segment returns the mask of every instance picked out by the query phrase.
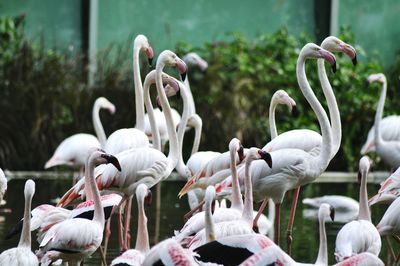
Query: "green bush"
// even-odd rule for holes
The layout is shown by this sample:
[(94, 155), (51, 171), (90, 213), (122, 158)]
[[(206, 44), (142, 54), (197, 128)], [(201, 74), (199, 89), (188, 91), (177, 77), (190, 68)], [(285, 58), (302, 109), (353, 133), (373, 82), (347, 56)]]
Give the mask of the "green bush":
[[(27, 42), (23, 33), (23, 18), (14, 19), (2, 17), (0, 21), (1, 50), (0, 57), (0, 105), (4, 113), (0, 123), (0, 165), (5, 168), (19, 170), (39, 170), (64, 138), (78, 132), (93, 133), (91, 111), (94, 100), (99, 96), (105, 96), (117, 106), (116, 115), (102, 114), (102, 119), (107, 135), (118, 128), (134, 126), (135, 117), (133, 83), (131, 59), (128, 55), (132, 42), (127, 42), (125, 46), (112, 47), (98, 54), (98, 71), (95, 78), (95, 84), (90, 89), (87, 85), (86, 66), (82, 56), (57, 51)], [(313, 39), (307, 36), (293, 37), (285, 28), (271, 35), (263, 34), (250, 41), (240, 34), (230, 34), (227, 42), (207, 43), (195, 49), (190, 44), (179, 43), (176, 50), (180, 56), (192, 50), (198, 51), (210, 64), (206, 74), (191, 68), (189, 75), (198, 113), (203, 119), (203, 137), (200, 150), (226, 151), (230, 139), (235, 136), (239, 137), (245, 145), (262, 147), (269, 141), (268, 116), (269, 103), (272, 95), (277, 89), (284, 89), (296, 100), (299, 113), (298, 117), (292, 117), (286, 108), (277, 108), (277, 123), (279, 132), (297, 128), (319, 129), (316, 118), (298, 88), (295, 73), (296, 60), (301, 47)], [(341, 114), (343, 129), (342, 147), (330, 165), (329, 170), (353, 170), (357, 168), (360, 149), (373, 122), (376, 105), (380, 90), (378, 86), (370, 88), (365, 86), (366, 77), (371, 73), (384, 71), (378, 63), (368, 58), (353, 68), (350, 59), (338, 54), (338, 72), (334, 74), (328, 71), (338, 102)], [(389, 74), (389, 89), (385, 114), (395, 113), (395, 100), (397, 96), (391, 86), (399, 83), (398, 76), (400, 64), (396, 64), (396, 71)], [(323, 99), (316, 71), (316, 61), (310, 61), (307, 65), (307, 76), (319, 99)], [(351, 44), (357, 44), (347, 28), (339, 38)], [(191, 149), (189, 137), (183, 151), (187, 157)], [(142, 79), (150, 69), (142, 66)], [(179, 100), (170, 100), (178, 109), (181, 105)], [(363, 54), (362, 48), (355, 45), (359, 54)]]

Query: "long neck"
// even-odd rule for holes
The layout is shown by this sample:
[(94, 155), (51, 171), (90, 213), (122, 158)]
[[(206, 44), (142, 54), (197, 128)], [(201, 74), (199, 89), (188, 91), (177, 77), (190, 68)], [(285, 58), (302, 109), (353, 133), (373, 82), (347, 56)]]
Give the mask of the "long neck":
[(24, 215), (23, 222), (23, 226), (19, 242), (18, 247), (25, 247), (30, 248), (31, 246), (31, 235), (30, 231), (31, 211), (31, 206), (32, 196), (34, 195), (29, 195), (25, 198)]
[(269, 121), (270, 131), (271, 139), (272, 139), (276, 138), (278, 134), (277, 131), (275, 119), (275, 112), (277, 104), (275, 98), (273, 97), (270, 104), (269, 113)]
[(327, 245), (327, 240), (325, 226), (325, 218), (321, 215), (319, 218), (319, 231), (320, 239), (318, 255), (315, 265), (328, 265)]
[(103, 229), (105, 220), (104, 213), (101, 203), (100, 198), (100, 194), (98, 189), (93, 175), (95, 166), (93, 162), (89, 161), (89, 163), (85, 168), (85, 184), (88, 184), (92, 194), (94, 203), (94, 212), (93, 221), (98, 222), (102, 227)]
[(207, 243), (211, 241), (215, 240), (215, 226), (211, 211), (211, 209), (212, 201), (208, 202), (208, 199), (205, 204), (205, 225), (206, 241)]
[(144, 208), (144, 199), (142, 198), (137, 200), (138, 206), (138, 223), (137, 236), (135, 248), (136, 249), (144, 253), (148, 252), (150, 248), (149, 243), (149, 239), (147, 225), (147, 219)]
[(367, 181), (367, 173), (364, 172), (364, 171), (360, 174), (362, 174), (360, 187), (359, 202), (360, 207), (359, 208), (359, 214), (358, 219), (360, 220), (364, 220), (371, 221), (371, 217), (369, 208), (368, 204)]
[(161, 143), (159, 130), (158, 126), (156, 122), (153, 106), (150, 97), (150, 91), (149, 93), (150, 87), (150, 82), (145, 82), (144, 89), (144, 100), (149, 119), (150, 124), (152, 133), (153, 141), (153, 148), (157, 149), (157, 150), (161, 151)]
[(133, 50), (133, 73), (134, 77), (135, 95), (136, 120), (136, 128), (140, 130), (144, 131), (145, 127), (145, 115), (143, 101), (143, 90), (140, 72), (139, 60), (139, 56), (140, 48), (135, 43)]
[(335, 155), (340, 147), (342, 132), (341, 122), (339, 109), (337, 103), (334, 93), (328, 78), (324, 64), (324, 59), (318, 59), (318, 73), (322, 88), (324, 94), (327, 101), (331, 124), (332, 138), (332, 145), (333, 145), (331, 158)]
[(186, 166), (183, 160), (183, 156), (182, 151), (184, 136), (186, 129), (187, 124), (190, 117), (190, 111), (188, 103), (189, 99), (188, 94), (188, 90), (187, 86), (182, 84), (181, 86), (180, 84), (180, 91), (183, 102), (183, 111), (180, 124), (177, 131), (177, 135), (179, 146), (180, 154), (178, 163), (176, 167), (177, 170), (180, 175), (187, 175)]
[(178, 162), (180, 154), (179, 145), (176, 132), (174, 126), (173, 122), (171, 109), (163, 87), (162, 80), (162, 72), (164, 65), (163, 61), (157, 64), (156, 71), (156, 85), (158, 94), (160, 98), (163, 111), (166, 121), (168, 135), (169, 139), (170, 147), (168, 157), (171, 169), (175, 168)]
[(100, 109), (100, 105), (96, 102), (94, 106), (92, 111), (92, 115), (93, 125), (98, 139), (99, 139), (101, 146), (102, 147), (104, 148), (106, 141), (106, 137), (105, 132), (100, 119), (99, 113)]
[(374, 135), (375, 141), (375, 145), (378, 147), (383, 144), (383, 140), (381, 135), (380, 132), (380, 122), (382, 118), (386, 95), (387, 89), (387, 84), (385, 80), (382, 84), (382, 89), (381, 93), (376, 112), (375, 116), (374, 129), (375, 137)]
[(197, 152), (198, 152), (201, 138), (202, 128), (202, 121), (200, 117), (196, 114), (192, 114), (191, 118), (196, 120), (195, 127), (194, 125), (195, 135), (194, 140), (191, 153), (192, 155)]
[(322, 134), (322, 144), (321, 151), (318, 155), (318, 164), (320, 168), (319, 171), (321, 172), (326, 169), (329, 163), (332, 149), (332, 138), (329, 121), (327, 115), (325, 111), (319, 102), (311, 88), (307, 80), (305, 69), (305, 58), (301, 53), (297, 62), (296, 72), (299, 86), (303, 94), (311, 106), (316, 115), (320, 125)]
[(245, 172), (244, 187), (245, 185), (244, 205), (242, 215), (242, 219), (243, 219), (248, 222), (251, 226), (252, 225), (253, 219), (253, 199), (252, 184), (250, 172), (251, 160), (246, 159), (245, 166)]
[(236, 153), (237, 153), (236, 149), (231, 149), (230, 152), (230, 166), (232, 178), (232, 191), (231, 198), (232, 208), (243, 210), (243, 206), (244, 207), (241, 193), (240, 188), (236, 164)]
[(196, 113), (194, 99), (191, 90), (189, 82), (189, 78), (187, 75), (186, 78), (184, 82), (184, 84), (187, 90), (188, 102), (189, 114), (191, 115)]

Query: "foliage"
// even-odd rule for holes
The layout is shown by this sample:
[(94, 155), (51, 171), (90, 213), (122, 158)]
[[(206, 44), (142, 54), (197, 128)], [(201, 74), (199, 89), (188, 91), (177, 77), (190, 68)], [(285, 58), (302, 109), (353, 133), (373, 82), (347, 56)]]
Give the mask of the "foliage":
[[(133, 43), (129, 42), (124, 46), (110, 47), (98, 55), (98, 68), (94, 86), (88, 88), (84, 57), (53, 50), (27, 42), (23, 32), (23, 18), (15, 19), (1, 17), (0, 22), (1, 49), (0, 58), (0, 105), (4, 113), (0, 123), (0, 165), (5, 168), (22, 170), (26, 169), (39, 170), (64, 138), (78, 132), (94, 133), (91, 123), (91, 111), (94, 100), (99, 96), (105, 96), (116, 105), (117, 111), (115, 115), (101, 114), (107, 135), (119, 128), (133, 126), (135, 117), (131, 57), (127, 55)], [(236, 136), (243, 140), (245, 146), (263, 146), (269, 141), (268, 116), (269, 102), (273, 93), (278, 89), (284, 89), (297, 101), (298, 116), (292, 118), (285, 108), (279, 107), (277, 111), (278, 132), (296, 128), (319, 129), (316, 118), (297, 86), (295, 71), (297, 57), (302, 45), (313, 40), (308, 36), (294, 37), (285, 28), (273, 34), (264, 34), (250, 40), (238, 33), (230, 34), (226, 42), (208, 43), (195, 49), (188, 43), (178, 43), (177, 49), (179, 55), (196, 49), (209, 62), (209, 68), (205, 74), (191, 68), (189, 75), (192, 90), (195, 97), (197, 111), (203, 119), (203, 130), (201, 150), (225, 151), (230, 138)], [(338, 72), (334, 74), (328, 71), (340, 108), (343, 127), (342, 147), (330, 166), (330, 170), (354, 170), (357, 166), (360, 148), (373, 122), (375, 107), (380, 91), (378, 85), (368, 89), (364, 84), (368, 74), (382, 71), (382, 67), (370, 58), (353, 68), (350, 59), (338, 54)], [(307, 75), (319, 99), (323, 99), (316, 73), (316, 62), (308, 61), (307, 66)], [(397, 96), (390, 88), (392, 83), (390, 79), (385, 114), (393, 113)], [(353, 37), (346, 28), (340, 38), (354, 45)], [(149, 71), (149, 67), (142, 67), (142, 78)], [(190, 152), (190, 145), (185, 145), (185, 156)], [(179, 100), (173, 99), (173, 105), (180, 107)], [(362, 53), (362, 48), (357, 46), (358, 53)]]

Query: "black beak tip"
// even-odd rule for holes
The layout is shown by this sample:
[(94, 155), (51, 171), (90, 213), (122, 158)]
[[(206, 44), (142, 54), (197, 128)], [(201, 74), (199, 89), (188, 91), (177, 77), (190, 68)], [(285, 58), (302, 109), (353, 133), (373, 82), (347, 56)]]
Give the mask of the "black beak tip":
[(186, 77), (186, 72), (182, 72), (184, 73), (181, 73), (181, 80), (184, 81), (185, 81)]
[(272, 168), (272, 159), (270, 153), (266, 152), (267, 151), (260, 150), (259, 152), (260, 154), (262, 159), (267, 163), (270, 168)]
[(150, 67), (152, 66), (153, 58), (148, 58), (148, 62)]
[(361, 183), (361, 181), (362, 175), (360, 171), (358, 173), (357, 179), (358, 177), (358, 182)]
[(181, 99), (181, 94), (180, 90), (179, 90), (176, 95), (177, 97), (177, 99)]
[(356, 66), (357, 64), (357, 55), (355, 55), (355, 56), (352, 60), (353, 65)]
[(293, 117), (297, 117), (298, 113), (298, 111), (296, 106), (295, 104), (292, 108), (291, 113)]
[(157, 106), (160, 110), (160, 111), (164, 110), (162, 108), (162, 106), (157, 100)]
[(334, 73), (336, 73), (336, 69), (337, 71), (336, 66), (336, 62), (334, 62), (331, 66), (333, 74)]
[(106, 158), (108, 162), (109, 163), (113, 164), (118, 170), (119, 171), (121, 171), (121, 167), (119, 162), (117, 158), (115, 156), (107, 154), (105, 154), (104, 158)]
[(331, 210), (330, 216), (332, 221), (334, 221), (335, 215), (335, 211), (334, 207), (330, 206), (330, 212)]

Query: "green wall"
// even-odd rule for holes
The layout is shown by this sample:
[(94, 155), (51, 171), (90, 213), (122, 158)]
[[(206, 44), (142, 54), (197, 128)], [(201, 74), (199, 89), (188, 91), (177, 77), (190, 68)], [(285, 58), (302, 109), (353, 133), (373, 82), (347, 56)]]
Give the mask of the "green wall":
[(77, 51), (81, 51), (81, 0), (9, 0), (7, 1), (0, 1), (0, 15), (16, 16), (22, 13), (26, 13), (25, 31), (27, 36), (34, 40), (39, 41), (43, 38), (44, 42), (47, 47), (54, 47), (62, 49), (68, 48)]
[(298, 1), (280, 0), (253, 0), (243, 1), (221, 0), (196, 0), (192, 1), (176, 0), (150, 0), (146, 1), (132, 0), (123, 0), (117, 1), (99, 0), (98, 49), (106, 48), (112, 42), (120, 43), (129, 41), (134, 36), (141, 33), (146, 35), (156, 51), (168, 48), (173, 49), (177, 41), (185, 41), (200, 47), (204, 42), (219, 41), (227, 37), (225, 33), (235, 31), (242, 32), (250, 38), (261, 32), (273, 32), (285, 24), (291, 33), (308, 32), (312, 37), (314, 30), (314, 18), (313, 13), (314, 0), (303, 0), (300, 5)]
[(356, 42), (364, 48), (366, 56), (373, 56), (377, 55), (382, 61), (383, 65), (390, 66), (394, 61), (396, 52), (400, 51), (400, 28), (399, 23), (400, 13), (400, 1), (398, 0), (362, 1), (356, 0), (341, 0), (339, 7), (339, 25), (350, 25), (356, 38)]

